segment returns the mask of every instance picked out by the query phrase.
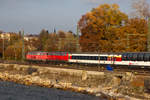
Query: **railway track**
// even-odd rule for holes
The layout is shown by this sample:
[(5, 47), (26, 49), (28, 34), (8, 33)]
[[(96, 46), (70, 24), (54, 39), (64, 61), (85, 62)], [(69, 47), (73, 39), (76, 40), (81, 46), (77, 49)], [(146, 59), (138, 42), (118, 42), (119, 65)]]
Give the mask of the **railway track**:
[[(34, 65), (43, 67), (47, 67), (60, 68), (64, 68), (73, 69), (80, 70), (93, 71), (108, 72), (107, 68), (106, 70), (106, 65), (85, 65), (81, 64), (83, 65), (79, 64), (70, 64), (62, 63), (64, 64), (52, 63), (46, 63), (48, 64), (42, 63), (32, 63), (17, 61), (12, 60), (14, 61), (8, 61), (0, 60), (0, 63), (10, 64), (14, 64), (27, 65), (33, 66)], [(112, 64), (113, 69), (113, 73), (114, 72), (118, 73), (131, 72), (138, 75), (150, 75), (150, 68), (144, 67), (146, 68), (140, 67), (124, 66), (113, 66)]]

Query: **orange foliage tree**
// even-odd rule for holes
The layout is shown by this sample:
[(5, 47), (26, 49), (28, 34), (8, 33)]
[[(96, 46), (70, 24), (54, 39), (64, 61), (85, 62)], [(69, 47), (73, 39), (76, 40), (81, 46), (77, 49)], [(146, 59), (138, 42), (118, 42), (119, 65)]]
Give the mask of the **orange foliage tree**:
[(147, 23), (145, 19), (135, 18), (129, 19), (127, 15), (119, 10), (119, 6), (116, 4), (108, 5), (110, 4), (104, 4), (102, 5), (101, 5), (97, 8), (92, 9), (92, 11), (87, 13), (84, 15), (82, 17), (79, 21), (79, 27), (81, 32), (80, 41), (80, 45), (83, 52), (124, 52), (131, 51), (129, 52), (140, 51), (145, 51), (146, 49), (146, 35), (148, 31), (147, 28)]
[[(82, 16), (82, 17), (79, 22), (79, 27), (81, 32), (80, 43), (82, 50), (82, 51), (99, 52), (112, 52), (116, 50), (116, 49), (113, 48), (120, 46), (118, 45), (122, 45), (118, 42), (120, 40), (121, 36), (120, 32), (122, 28), (127, 21), (128, 20), (128, 16), (120, 11), (119, 8), (120, 7), (116, 4), (108, 5), (110, 4), (103, 4), (96, 8), (92, 9), (92, 11)], [(123, 32), (122, 34), (124, 34)]]
[(126, 38), (127, 38), (126, 41), (128, 44), (127, 43), (127, 47), (126, 51), (137, 52), (142, 51), (146, 51), (147, 44), (147, 40), (148, 26), (147, 21), (145, 19), (135, 18), (131, 18), (133, 19), (129, 19), (128, 22), (124, 28), (124, 33), (126, 33), (125, 39)]

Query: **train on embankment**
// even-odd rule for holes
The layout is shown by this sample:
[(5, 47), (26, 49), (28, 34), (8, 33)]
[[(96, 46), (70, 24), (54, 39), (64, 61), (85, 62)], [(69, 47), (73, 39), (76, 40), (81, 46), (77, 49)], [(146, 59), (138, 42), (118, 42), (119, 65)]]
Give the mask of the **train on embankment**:
[(150, 68), (150, 53), (146, 52), (134, 53), (99, 53), (95, 54), (89, 53), (77, 53), (59, 52), (48, 52), (34, 51), (32, 52), (28, 52), (26, 55), (26, 60), (32, 62), (56, 62), (60, 63), (64, 62), (69, 63), (84, 64), (88, 64), (105, 65), (103, 64), (110, 65), (115, 65), (132, 66), (139, 66), (143, 67), (144, 66), (149, 66)]

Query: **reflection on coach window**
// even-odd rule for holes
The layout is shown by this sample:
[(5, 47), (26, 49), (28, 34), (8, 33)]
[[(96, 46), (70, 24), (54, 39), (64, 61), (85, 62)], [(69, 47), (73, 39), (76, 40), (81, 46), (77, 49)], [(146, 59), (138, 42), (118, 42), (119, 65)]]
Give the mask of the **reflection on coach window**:
[(143, 61), (144, 60), (143, 57), (144, 59), (144, 54), (143, 53), (139, 53), (138, 56), (138, 61)]
[(144, 56), (144, 61), (150, 61), (150, 53), (145, 53)]

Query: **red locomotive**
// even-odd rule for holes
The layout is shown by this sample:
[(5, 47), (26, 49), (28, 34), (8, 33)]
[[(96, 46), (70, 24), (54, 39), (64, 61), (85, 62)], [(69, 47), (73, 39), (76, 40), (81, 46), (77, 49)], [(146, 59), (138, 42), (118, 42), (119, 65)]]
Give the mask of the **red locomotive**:
[(69, 54), (65, 52), (28, 52), (26, 56), (26, 59), (30, 61), (68, 61), (69, 57)]

